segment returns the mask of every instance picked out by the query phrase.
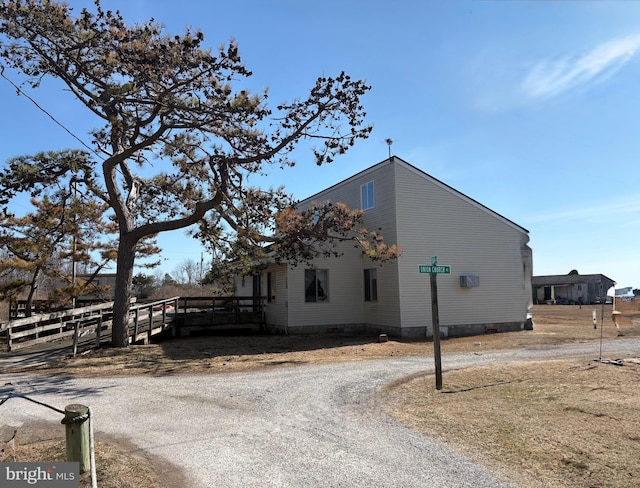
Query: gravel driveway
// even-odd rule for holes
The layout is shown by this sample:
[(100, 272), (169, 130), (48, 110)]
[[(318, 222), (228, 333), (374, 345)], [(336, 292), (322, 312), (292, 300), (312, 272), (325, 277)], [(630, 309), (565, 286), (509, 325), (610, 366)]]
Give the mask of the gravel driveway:
[[(404, 487), (505, 487), (484, 468), (453, 452), (427, 436), (400, 424), (383, 413), (379, 403), (379, 390), (385, 384), (413, 373), (434, 370), (431, 356), (310, 366), (294, 366), (247, 373), (157, 377), (79, 378), (18, 375), (7, 373), (0, 375), (0, 398), (14, 392), (61, 408), (74, 402), (92, 406), (96, 431), (126, 437), (143, 450), (165, 458), (183, 470), (193, 487)], [(527, 359), (540, 359), (589, 354), (598, 358), (598, 344), (584, 343), (559, 347), (448, 356), (443, 357), (444, 385), (447, 370), (478, 364)], [(0, 424), (20, 425), (27, 422), (46, 421), (59, 422), (62, 415), (20, 398), (12, 398), (0, 407)], [(640, 339), (625, 339), (606, 344), (605, 352), (610, 355), (640, 351)]]

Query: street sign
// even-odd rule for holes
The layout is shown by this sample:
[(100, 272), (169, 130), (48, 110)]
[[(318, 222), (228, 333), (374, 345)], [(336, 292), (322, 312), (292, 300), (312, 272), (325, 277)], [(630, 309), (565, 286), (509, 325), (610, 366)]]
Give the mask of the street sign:
[(451, 267), (447, 265), (419, 265), (419, 273), (440, 274), (451, 274)]
[(431, 265), (419, 265), (419, 272), (430, 274), (430, 286), (432, 319), (434, 352), (435, 369), (436, 389), (441, 391), (442, 387), (442, 372), (441, 361), (440, 338), (440, 329), (437, 290), (437, 274), (451, 274), (451, 267), (447, 265), (437, 265), (437, 256), (432, 256), (431, 261)]

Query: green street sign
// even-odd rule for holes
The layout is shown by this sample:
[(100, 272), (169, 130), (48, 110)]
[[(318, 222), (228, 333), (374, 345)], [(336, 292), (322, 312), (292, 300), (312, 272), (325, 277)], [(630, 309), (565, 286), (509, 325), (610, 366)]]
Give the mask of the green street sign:
[(419, 273), (438, 274), (451, 274), (451, 267), (447, 265), (419, 265)]

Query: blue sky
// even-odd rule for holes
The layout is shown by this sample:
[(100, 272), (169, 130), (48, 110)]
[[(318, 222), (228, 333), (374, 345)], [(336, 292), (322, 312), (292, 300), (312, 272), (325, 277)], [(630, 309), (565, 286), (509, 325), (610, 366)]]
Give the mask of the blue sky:
[[(246, 65), (255, 73), (245, 87), (256, 90), (268, 87), (272, 103), (304, 96), (317, 77), (347, 71), (352, 77), (365, 79), (373, 88), (363, 101), (374, 130), (371, 137), (328, 166), (316, 167), (309, 153), (297, 152), (298, 166), (284, 170), (274, 168), (265, 185), (283, 185), (298, 198), (305, 198), (388, 157), (387, 137), (394, 140), (391, 152), (530, 230), (535, 274), (604, 273), (622, 286), (640, 287), (640, 256), (636, 250), (640, 237), (640, 51), (640, 2), (372, 1), (235, 0), (231, 2), (144, 0), (104, 1), (106, 7), (120, 10), (128, 21), (142, 21), (152, 17), (165, 24), (168, 32), (181, 34), (187, 25), (203, 30), (208, 44), (214, 48), (234, 37)], [(0, 160), (45, 149), (76, 148), (79, 144), (4, 81), (0, 80), (2, 103)], [(50, 83), (30, 94), (83, 140), (93, 124), (83, 109)], [(170, 272), (187, 258), (200, 262), (201, 248), (178, 231), (160, 238), (164, 253), (163, 271)], [(91, 3), (73, 0), (68, 3), (78, 9)]]

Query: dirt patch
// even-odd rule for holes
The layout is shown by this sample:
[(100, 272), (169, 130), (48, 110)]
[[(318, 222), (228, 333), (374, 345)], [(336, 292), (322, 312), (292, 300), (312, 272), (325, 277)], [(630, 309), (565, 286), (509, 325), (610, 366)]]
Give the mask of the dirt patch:
[(75, 358), (67, 357), (11, 367), (14, 372), (36, 372), (90, 376), (154, 375), (219, 373), (260, 369), (293, 365), (386, 358), (396, 356), (427, 354), (429, 350), (426, 342), (405, 342), (393, 341), (378, 343), (376, 338), (317, 336), (293, 336), (248, 335), (244, 336), (203, 336), (168, 340), (144, 346), (131, 346), (126, 349), (102, 348), (89, 350)]

